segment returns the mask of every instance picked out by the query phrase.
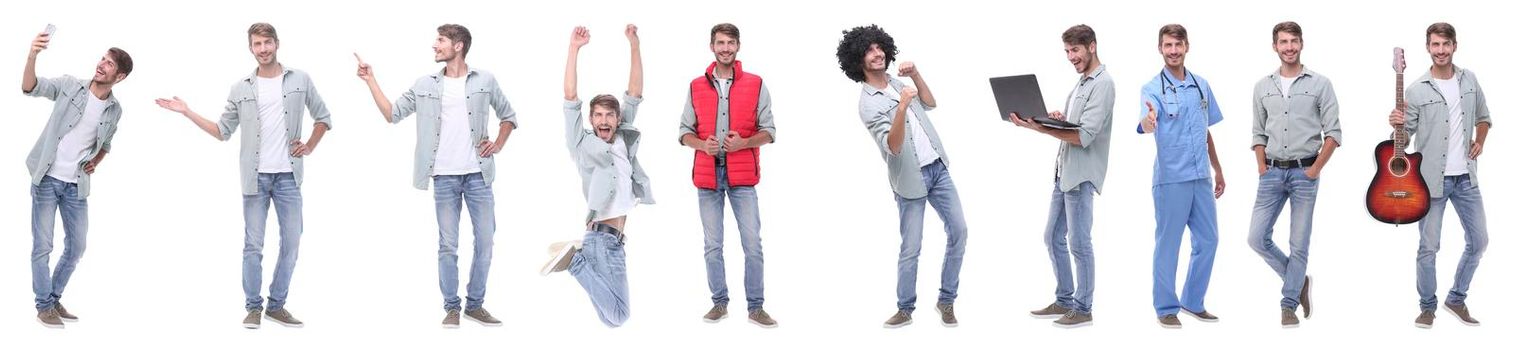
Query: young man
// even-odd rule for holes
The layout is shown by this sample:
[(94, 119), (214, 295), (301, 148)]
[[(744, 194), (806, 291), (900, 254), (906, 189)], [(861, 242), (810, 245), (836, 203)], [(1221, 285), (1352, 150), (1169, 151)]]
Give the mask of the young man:
[[(1055, 302), (1042, 309), (1031, 311), (1032, 317), (1057, 318), (1054, 324), (1063, 327), (1077, 327), (1092, 324), (1092, 294), (1094, 290), (1094, 259), (1091, 238), (1091, 228), (1093, 221), (1093, 195), (1101, 191), (1108, 167), (1115, 85), (1098, 57), (1095, 32), (1088, 25), (1076, 25), (1063, 32), (1064, 51), (1069, 62), (1081, 76), (1066, 101), (1067, 115), (1059, 111), (1050, 112), (1050, 118), (1078, 123), (1082, 126), (1073, 130), (1048, 128), (1011, 112), (1010, 121), (1017, 125), (1051, 136), (1061, 142), (1056, 163), (1050, 212), (1044, 238), (1051, 259), (1056, 280)], [(1076, 263), (1076, 289), (1074, 282), (1073, 259)]]
[(954, 306), (967, 236), (966, 221), (957, 191), (948, 171), (949, 162), (941, 142), (926, 112), (937, 105), (923, 77), (912, 62), (901, 62), (897, 74), (912, 78), (912, 88), (885, 72), (895, 58), (898, 50), (892, 37), (875, 24), (844, 31), (836, 53), (840, 67), (847, 77), (861, 85), (859, 116), (877, 145), (889, 171), (888, 175), (898, 208), (902, 241), (898, 263), (897, 312), (884, 323), (885, 328), (897, 328), (911, 324), (916, 300), (916, 280), (926, 205), (931, 204), (946, 224), (947, 242), (943, 264), (940, 293), (936, 307), (944, 326), (953, 327), (957, 325)]
[[(467, 28), (454, 24), (446, 24), (437, 28), (438, 35), (433, 46), (435, 61), (445, 63), (444, 70), (418, 78), (410, 89), (391, 104), (380, 88), (370, 66), (358, 58), (358, 76), (365, 81), (384, 119), (391, 123), (398, 123), (413, 113), (418, 115), (416, 147), (414, 154), (414, 187), (423, 191), (433, 182), (439, 233), (439, 277), (446, 315), (441, 323), (444, 328), (459, 327), (459, 313), (485, 326), (498, 326), (502, 324), (483, 307), (493, 248), (495, 229), (494, 197), (492, 187), (496, 172), (492, 156), (500, 151), (517, 125), (516, 115), (491, 73), (473, 68), (465, 61), (473, 40)], [(474, 234), (474, 250), (467, 291), (466, 309), (457, 295), (458, 283), (457, 250), (459, 235), (459, 224), (463, 202), (468, 207)], [(487, 113), (491, 107), (500, 121), (496, 138), (491, 142), (488, 133)]]
[[(1218, 239), (1215, 200), (1224, 193), (1225, 182), (1208, 127), (1220, 122), (1223, 117), (1207, 80), (1188, 72), (1184, 64), (1189, 45), (1186, 29), (1179, 24), (1168, 24), (1159, 30), (1159, 52), (1163, 55), (1165, 68), (1142, 88), (1142, 120), (1136, 131), (1142, 134), (1155, 133), (1157, 148), (1153, 179), (1153, 192), (1156, 221), (1153, 266), (1153, 300), (1160, 325), (1165, 328), (1182, 328), (1176, 315), (1180, 310), (1204, 322), (1216, 322), (1219, 318), (1208, 312), (1203, 304), (1213, 266)], [(1189, 267), (1181, 300), (1175, 292), (1178, 253), (1185, 226), (1190, 230), (1192, 244)], [(1212, 184), (1210, 172), (1212, 166), (1214, 172)]]
[[(125, 79), (133, 69), (133, 60), (125, 50), (112, 47), (98, 61), (91, 79), (85, 80), (66, 75), (55, 78), (38, 78), (35, 69), (38, 54), (49, 46), (52, 34), (44, 31), (34, 38), (27, 58), (21, 83), (21, 92), (31, 97), (42, 97), (54, 101), (54, 106), (45, 128), (29, 154), (26, 163), (30, 177), (32, 205), (32, 245), (31, 258), (32, 285), (38, 321), (48, 328), (62, 328), (64, 321), (75, 322), (79, 318), (65, 309), (59, 300), (85, 249), (88, 230), (88, 197), (92, 175), (108, 153), (122, 113), (122, 108), (113, 94), (113, 87)], [(53, 246), (55, 217), (60, 214), (64, 230), (64, 250), (55, 268), (49, 266)]]
[(1452, 63), (1458, 44), (1455, 27), (1446, 23), (1434, 23), (1426, 29), (1426, 48), (1433, 63), (1428, 73), (1413, 81), (1404, 82), (1406, 109), (1395, 109), (1390, 115), (1390, 125), (1401, 126), (1413, 137), (1415, 147), (1424, 158), (1419, 170), (1429, 187), (1431, 196), (1429, 212), (1419, 223), (1420, 235), (1416, 273), (1420, 312), (1415, 321), (1417, 327), (1430, 328), (1433, 324), (1436, 308), (1436, 256), (1439, 250), (1443, 214), (1448, 201), (1455, 207), (1464, 229), (1466, 246), (1458, 265), (1453, 283), (1444, 304), (1459, 321), (1470, 326), (1480, 325), (1479, 321), (1472, 317), (1465, 302), (1472, 278), (1488, 243), (1486, 216), (1477, 177), (1477, 159), (1481, 155), (1491, 123), (1484, 91), (1473, 73)]
[(554, 272), (569, 271), (585, 289), (602, 322), (612, 328), (622, 326), (629, 316), (629, 291), (626, 273), (624, 245), (627, 215), (636, 204), (653, 204), (649, 181), (636, 156), (641, 133), (632, 125), (642, 98), (643, 78), (637, 26), (627, 24), (625, 34), (630, 44), (630, 79), (622, 106), (612, 95), (597, 95), (590, 102), (590, 130), (583, 129), (582, 103), (577, 96), (577, 61), (579, 50), (590, 41), (590, 32), (584, 27), (576, 27), (571, 35), (564, 80), (564, 108), (566, 144), (583, 182), (582, 188), (589, 208), (586, 218), (586, 231), (581, 241), (558, 242), (549, 247), (551, 258), (541, 271), (544, 276)]
[(745, 288), (749, 322), (765, 328), (777, 327), (777, 323), (763, 310), (764, 296), (764, 260), (759, 232), (761, 227), (756, 186), (760, 180), (759, 147), (773, 142), (775, 133), (770, 96), (761, 77), (742, 69), (742, 63), (736, 57), (741, 45), (739, 28), (726, 22), (712, 27), (709, 47), (716, 60), (690, 83), (690, 90), (680, 125), (680, 144), (694, 149), (692, 179), (699, 196), (700, 216), (704, 229), (704, 255), (708, 281), (714, 305), (702, 318), (707, 322), (714, 323), (727, 317), (728, 296), (723, 253), (725, 203), (728, 199), (736, 219), (745, 258)]
[[(1332, 84), (1328, 78), (1304, 67), (1300, 57), (1304, 45), (1301, 28), (1297, 23), (1289, 21), (1275, 25), (1272, 32), (1272, 45), (1281, 62), (1279, 69), (1259, 80), (1254, 87), (1253, 102), (1252, 148), (1256, 155), (1259, 178), (1248, 243), (1283, 280), (1281, 325), (1289, 329), (1300, 323), (1295, 311), (1301, 305), (1305, 319), (1313, 315), (1310, 294), (1311, 278), (1306, 273), (1315, 202), (1320, 173), (1339, 144), (1341, 135), (1337, 101)], [(1291, 207), (1289, 244), (1290, 252), (1285, 255), (1272, 241), (1273, 228), (1285, 202)]]
[[(155, 101), (162, 107), (184, 115), (197, 126), (218, 140), (227, 141), (245, 119), (249, 130), (241, 136), (240, 171), (245, 226), (242, 277), (242, 284), (246, 298), (243, 326), (250, 329), (259, 329), (264, 308), (261, 293), (262, 263), (265, 228), (270, 201), (277, 211), (280, 230), (280, 250), (268, 298), (267, 319), (288, 327), (300, 327), (304, 324), (295, 318), (284, 307), (298, 253), (303, 225), (302, 195), (303, 157), (312, 153), (331, 126), (330, 114), (307, 73), (281, 65), (276, 55), (280, 44), (276, 29), (268, 23), (255, 23), (247, 30), (249, 49), (258, 65), (253, 74), (234, 82), (219, 122), (212, 122), (188, 108), (186, 103), (177, 97)], [(308, 141), (301, 142), (301, 119), (308, 109), (314, 122), (313, 131)]]

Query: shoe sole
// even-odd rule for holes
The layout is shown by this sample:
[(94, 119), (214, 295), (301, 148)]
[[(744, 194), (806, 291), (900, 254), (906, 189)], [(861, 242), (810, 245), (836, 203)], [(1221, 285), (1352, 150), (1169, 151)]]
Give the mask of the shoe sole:
[(444, 324), (443, 323), (442, 328), (447, 329), (456, 329), (460, 328), (460, 325), (456, 324)]
[(1217, 318), (1211, 319), (1202, 318), (1195, 313), (1189, 310), (1185, 309), (1180, 309), (1181, 312), (1187, 315), (1192, 317), (1197, 320), (1203, 322), (1211, 323), (1215, 323), (1219, 321)]
[(727, 318), (729, 314), (723, 314), (717, 318), (713, 319), (708, 318), (704, 317), (701, 318), (705, 323), (714, 324), (719, 322)]
[(887, 324), (886, 323), (882, 326), (887, 329), (895, 329), (910, 325), (912, 324), (912, 320), (907, 320), (903, 322), (902, 323), (893, 325)]
[(1423, 329), (1431, 329), (1433, 325), (1429, 324), (1415, 323), (1415, 327)]
[(464, 318), (477, 323), (484, 326), (489, 327), (497, 327), (502, 326), (502, 322), (490, 323), (484, 321), (465, 314), (464, 313)]
[(71, 319), (65, 318), (60, 318), (61, 321), (67, 323), (77, 323), (79, 319), (75, 318)]
[(1447, 312), (1453, 315), (1454, 318), (1461, 323), (1468, 326), (1480, 326), (1480, 322), (1470, 322), (1465, 319), (1459, 314), (1452, 310), (1451, 309), (1449, 304), (1445, 304)]
[(1298, 328), (1299, 326), (1299, 324), (1285, 324), (1280, 326), (1282, 327), (1280, 328), (1287, 329), (1291, 329)]
[(38, 318), (37, 322), (47, 328), (56, 329), (61, 329), (65, 328), (63, 324), (49, 324), (39, 319)]
[(1304, 319), (1308, 319), (1312, 317), (1313, 305), (1312, 306), (1313, 299), (1312, 294), (1313, 280), (1312, 276), (1306, 276), (1306, 285), (1310, 288), (1303, 288), (1303, 294), (1301, 297), (1302, 300), (1309, 300), (1309, 307), (1304, 308), (1303, 317)]
[(1057, 319), (1061, 318), (1064, 314), (1048, 314), (1044, 315), (1040, 314), (1037, 314), (1034, 312), (1029, 313), (1031, 317), (1039, 319)]
[(558, 250), (558, 252), (554, 254), (551, 260), (541, 269), (540, 274), (542, 276), (547, 276), (554, 272), (554, 267), (560, 263), (568, 254), (568, 252), (572, 251), (571, 244), (569, 244), (563, 249)]
[(244, 323), (241, 325), (246, 329), (258, 329), (260, 328), (260, 324), (256, 324)]
[(290, 328), (303, 328), (303, 323), (288, 323), (265, 315), (264, 318), (277, 324)]
[(757, 322), (756, 320), (748, 319), (749, 323), (753, 324), (765, 329), (770, 329), (775, 328), (779, 325), (776, 324), (768, 325)]
[(1161, 327), (1167, 329), (1182, 329), (1182, 324), (1176, 325), (1161, 324)]
[(1058, 328), (1069, 329), (1079, 328), (1089, 326), (1093, 324), (1092, 320), (1082, 322), (1073, 324), (1065, 324), (1053, 322), (1053, 325)]

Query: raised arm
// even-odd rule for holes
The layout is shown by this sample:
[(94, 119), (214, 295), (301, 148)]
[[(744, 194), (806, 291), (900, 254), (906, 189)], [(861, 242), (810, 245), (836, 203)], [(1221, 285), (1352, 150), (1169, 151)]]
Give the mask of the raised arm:
[(363, 80), (368, 87), (376, 105), (386, 121), (392, 123), (394, 122), (393, 106), (379, 86), (371, 70), (371, 66), (365, 63), (358, 54), (354, 52), (354, 55), (357, 60), (358, 66), (357, 74), (359, 78)]
[(578, 99), (577, 94), (577, 59), (580, 48), (589, 43), (590, 35), (589, 31), (583, 26), (575, 27), (570, 37), (570, 44), (567, 57), (564, 80), (564, 99), (567, 101), (574, 101)]
[(918, 95), (920, 101), (925, 107), (933, 109), (937, 106), (936, 102), (930, 89), (913, 62), (906, 61), (900, 63), (899, 70), (899, 75), (911, 78)]
[[(192, 110), (187, 105), (183, 100), (176, 96), (171, 99), (160, 98), (155, 100), (156, 104), (165, 109), (185, 116), (199, 128), (217, 140), (225, 140), (230, 133), (223, 133), (218, 123), (208, 120)], [(226, 111), (223, 115), (223, 119), (229, 118), (232, 124), (236, 122), (238, 104), (234, 101), (228, 101)]]
[(642, 60), (641, 58), (639, 37), (637, 31), (638, 28), (633, 24), (628, 24), (625, 30), (625, 34), (629, 42), (630, 48), (630, 74), (627, 91), (628, 95), (638, 98), (642, 98), (643, 82)]
[(46, 49), (50, 41), (50, 34), (45, 33), (39, 33), (32, 43), (25, 65), (21, 89), (23, 93), (31, 93), (36, 86), (38, 81), (35, 71), (35, 62), (38, 55), (41, 51)]

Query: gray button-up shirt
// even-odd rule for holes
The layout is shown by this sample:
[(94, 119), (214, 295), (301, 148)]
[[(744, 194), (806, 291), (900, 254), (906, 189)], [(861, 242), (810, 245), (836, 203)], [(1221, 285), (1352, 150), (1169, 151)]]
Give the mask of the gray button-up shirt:
[(1069, 122), (1081, 124), (1077, 130), (1081, 147), (1065, 142), (1061, 144), (1059, 152), (1060, 179), (1059, 188), (1064, 192), (1074, 190), (1083, 182), (1091, 182), (1096, 192), (1100, 194), (1107, 171), (1112, 133), (1113, 109), (1115, 98), (1115, 87), (1111, 76), (1105, 70), (1105, 66), (1101, 65), (1088, 76), (1080, 78), (1073, 95), (1069, 95), (1066, 117)]
[[(250, 75), (239, 80), (231, 86), (226, 107), (218, 123), (221, 140), (228, 140), (244, 120), (248, 122), (248, 130), (242, 133), (239, 160), (241, 190), (244, 195), (256, 195), (258, 184), (257, 168), (260, 158), (262, 124), (257, 101), (256, 70)], [(302, 138), (302, 118), (307, 110), (316, 123), (326, 124), (328, 130), (332, 127), (330, 113), (306, 72), (285, 67), (282, 74), (283, 109), (287, 140), (285, 144)], [(303, 157), (290, 157), (294, 177), (297, 185), (302, 184), (303, 172)]]
[(1328, 78), (1305, 68), (1291, 85), (1286, 97), (1281, 86), (1283, 82), (1280, 71), (1263, 77), (1255, 84), (1253, 98), (1252, 147), (1259, 145), (1264, 146), (1266, 158), (1276, 160), (1298, 160), (1316, 156), (1320, 151), (1325, 138), (1333, 138), (1338, 144), (1342, 143), (1338, 104), (1332, 84)]
[[(859, 105), (859, 117), (875, 141), (888, 168), (889, 181), (894, 192), (903, 198), (912, 199), (922, 198), (928, 194), (923, 182), (920, 166), (914, 150), (914, 137), (909, 124), (904, 127), (905, 136), (899, 155), (892, 154), (889, 150), (887, 139), (899, 101), (866, 83), (862, 83)], [(909, 106), (925, 130), (933, 150), (939, 155), (942, 162), (949, 167), (950, 163), (938, 136), (926, 112), (934, 108), (925, 106), (917, 97)], [(904, 84), (890, 74), (887, 81), (892, 89), (901, 90)], [(910, 118), (905, 118), (907, 124)]]
[[(443, 71), (417, 78), (413, 86), (394, 102), (390, 122), (398, 123), (411, 114), (418, 114), (416, 146), (414, 153), (413, 184), (416, 189), (426, 190), (429, 186), (429, 179), (434, 171), (435, 157), (439, 147), (442, 125), (441, 113), (442, 107)], [(471, 140), (470, 144), (475, 145), (489, 138), (486, 118), (489, 108), (493, 108), (498, 119), (502, 122), (508, 122), (518, 129), (515, 112), (503, 94), (494, 76), (486, 71), (469, 68), (465, 84)], [(494, 161), (492, 157), (480, 157), (478, 161), (485, 182), (492, 184), (495, 177)]]
[[(75, 127), (97, 127), (97, 135), (95, 144), (81, 160), (80, 168), (95, 157), (101, 151), (110, 152), (111, 142), (122, 113), (121, 107), (113, 93), (105, 98), (106, 105), (98, 125), (77, 125), (81, 120), (91, 93), (88, 88), (91, 82), (65, 75), (57, 78), (38, 78), (36, 86), (25, 95), (36, 97), (43, 97), (56, 102), (44, 130), (37, 140), (26, 161), (32, 185), (39, 185), (55, 161), (59, 140)], [(81, 171), (77, 181), (79, 198), (85, 198), (89, 195), (91, 179), (90, 175)]]
[[(1420, 171), (1430, 190), (1432, 197), (1443, 197), (1443, 180), (1445, 172), (1450, 131), (1462, 133), (1468, 149), (1475, 138), (1474, 131), (1477, 123), (1492, 123), (1482, 88), (1473, 72), (1455, 66), (1455, 75), (1459, 81), (1460, 92), (1441, 91), (1428, 72), (1418, 79), (1405, 85), (1404, 99), (1407, 106), (1405, 113), (1405, 130), (1413, 136), (1415, 148), (1423, 157)], [(1462, 115), (1452, 117), (1444, 96), (1447, 92), (1461, 94)], [(1477, 161), (1467, 157), (1467, 169), (1473, 184), (1477, 185)], [(1462, 130), (1449, 130), (1451, 117), (1462, 118)]]
[[(718, 107), (720, 115), (716, 117), (716, 126), (715, 134), (720, 143), (722, 149), (719, 155), (724, 156), (725, 136), (730, 130), (729, 122), (729, 95), (731, 80), (725, 79), (715, 79), (716, 90), (721, 98)], [(758, 131), (767, 132), (772, 140), (776, 142), (776, 128), (774, 124), (770, 96), (764, 82), (760, 88), (756, 114)], [(686, 106), (682, 115), (680, 124), (679, 141), (681, 145), (683, 135), (688, 134), (697, 135), (697, 116), (693, 105), (692, 92), (686, 98)]]
[[(591, 130), (584, 127), (583, 101), (575, 100), (564, 102), (566, 145), (581, 177), (583, 193), (587, 202), (589, 210), (585, 222), (591, 222), (598, 212), (608, 210), (614, 197), (618, 173), (614, 167), (611, 151), (612, 144), (603, 141)], [(641, 133), (632, 125), (642, 98), (626, 95), (621, 100), (620, 121), (617, 130), (616, 138), (622, 136), (632, 168), (632, 189), (634, 197), (642, 204), (654, 204), (649, 178), (639, 163), (637, 155)]]

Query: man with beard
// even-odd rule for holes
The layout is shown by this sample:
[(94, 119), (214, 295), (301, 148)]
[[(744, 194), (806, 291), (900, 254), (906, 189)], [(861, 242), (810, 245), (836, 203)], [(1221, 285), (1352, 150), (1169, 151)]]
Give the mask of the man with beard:
[[(444, 70), (418, 78), (411, 88), (391, 104), (378, 85), (371, 67), (358, 57), (358, 76), (365, 81), (384, 119), (391, 123), (398, 123), (413, 113), (418, 115), (416, 144), (413, 166), (414, 188), (427, 190), (428, 180), (435, 185), (434, 195), (439, 232), (439, 277), (446, 315), (441, 323), (444, 328), (458, 328), (460, 314), (485, 326), (498, 326), (502, 324), (483, 307), (493, 248), (495, 229), (494, 199), (492, 186), (496, 172), (492, 156), (499, 152), (517, 126), (516, 115), (491, 73), (471, 67), (466, 60), (473, 39), (469, 30), (461, 25), (446, 24), (437, 28), (437, 36), (433, 47), (436, 62), (445, 62)], [(467, 291), (466, 309), (457, 294), (458, 283), (457, 251), (461, 210), (465, 202), (468, 208), (474, 235), (474, 250)], [(496, 138), (491, 142), (488, 133), (487, 115), (491, 106), (500, 121)]]

